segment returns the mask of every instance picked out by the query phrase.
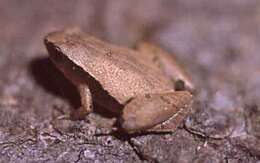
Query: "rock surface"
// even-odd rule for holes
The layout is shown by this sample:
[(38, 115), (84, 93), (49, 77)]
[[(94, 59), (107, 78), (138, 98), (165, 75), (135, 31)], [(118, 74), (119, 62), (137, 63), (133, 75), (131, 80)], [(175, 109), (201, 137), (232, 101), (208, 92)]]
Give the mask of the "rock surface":
[[(223, 0), (213, 1), (199, 0), (195, 1), (191, 0), (134, 0), (130, 1), (86, 0), (71, 1), (51, 0), (40, 1), (0, 0), (0, 106), (0, 162), (130, 162), (254, 162), (260, 161), (260, 57), (259, 53), (260, 49), (260, 3), (256, 0)], [(169, 51), (174, 53), (191, 75), (198, 89), (194, 106), (195, 111), (176, 132), (169, 134), (151, 134), (130, 136), (117, 134), (110, 135), (108, 126), (112, 123), (109, 114), (98, 111), (88, 117), (83, 121), (72, 121), (67, 118), (68, 113), (79, 105), (78, 95), (75, 89), (49, 61), (46, 49), (43, 44), (43, 37), (50, 31), (63, 28), (68, 26), (79, 26), (86, 32), (117, 44), (132, 46), (140, 39), (145, 39), (158, 44)]]

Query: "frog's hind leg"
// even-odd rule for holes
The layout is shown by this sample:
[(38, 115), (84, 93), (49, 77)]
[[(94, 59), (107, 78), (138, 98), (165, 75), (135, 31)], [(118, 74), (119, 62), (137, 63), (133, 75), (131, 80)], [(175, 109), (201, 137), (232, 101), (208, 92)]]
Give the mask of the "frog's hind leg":
[(85, 119), (86, 115), (87, 115), (92, 112), (93, 108), (92, 98), (91, 93), (89, 87), (85, 84), (80, 84), (77, 88), (80, 94), (81, 100), (81, 107), (76, 110), (72, 113), (72, 119), (77, 119), (77, 120), (81, 119)]
[(142, 96), (138, 96), (132, 100), (124, 107), (122, 117), (121, 116), (122, 122), (122, 129), (129, 133), (147, 130), (150, 131), (170, 132), (175, 130), (185, 117), (189, 114), (191, 110), (192, 101), (192, 95), (187, 91), (177, 91), (173, 92), (158, 94), (149, 94)]
[(158, 47), (149, 43), (145, 42), (141, 42), (140, 44), (139, 42), (137, 49), (140, 53), (141, 57), (145, 58), (145, 59), (153, 64), (160, 71), (171, 79), (176, 90), (187, 90), (193, 92), (195, 89), (193, 84), (190, 78), (187, 73), (181, 65), (179, 64), (174, 56), (170, 54)]

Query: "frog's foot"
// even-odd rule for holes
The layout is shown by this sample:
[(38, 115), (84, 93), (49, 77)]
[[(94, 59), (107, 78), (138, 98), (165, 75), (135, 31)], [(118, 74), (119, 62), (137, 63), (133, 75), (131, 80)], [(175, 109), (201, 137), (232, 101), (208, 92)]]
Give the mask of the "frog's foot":
[(155, 132), (172, 132), (176, 130), (181, 124), (183, 120), (188, 116), (191, 111), (191, 107), (189, 108), (181, 108), (180, 110), (167, 120), (149, 129), (148, 130), (148, 131)]
[(74, 110), (72, 111), (70, 116), (72, 120), (84, 120), (86, 117), (88, 113), (86, 111), (83, 107), (80, 107), (76, 110)]
[(86, 115), (87, 115), (92, 112), (93, 108), (92, 99), (91, 93), (88, 86), (86, 85), (79, 85), (78, 88), (78, 90), (80, 94), (81, 100), (81, 104), (82, 106), (73, 112), (72, 111), (71, 118), (75, 120), (80, 120), (85, 119)]
[(127, 104), (123, 110), (122, 118), (122, 129), (129, 133), (147, 130), (150, 131), (170, 132), (174, 131), (186, 116), (190, 113), (192, 105), (192, 95), (187, 91), (177, 91), (175, 92), (166, 93), (160, 94), (149, 94), (142, 96), (138, 96), (132, 100)]

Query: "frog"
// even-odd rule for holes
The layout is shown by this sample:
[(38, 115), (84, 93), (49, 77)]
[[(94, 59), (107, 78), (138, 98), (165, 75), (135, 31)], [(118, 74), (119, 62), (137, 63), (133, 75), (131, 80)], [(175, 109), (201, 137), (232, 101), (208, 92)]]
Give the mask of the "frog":
[[(194, 86), (190, 78), (180, 65), (176, 61), (174, 57), (160, 48), (150, 43), (142, 41), (135, 49), (113, 44), (90, 35), (77, 28), (68, 28), (48, 33), (44, 39), (44, 43), (49, 54), (50, 59), (53, 63), (78, 90), (80, 96), (81, 106), (72, 114), (79, 119), (84, 119), (88, 114), (93, 112), (93, 103), (97, 103), (102, 108), (116, 115), (119, 130), (128, 133), (149, 132), (174, 132), (176, 129), (191, 112), (192, 110)], [(179, 85), (178, 90), (175, 85)]]

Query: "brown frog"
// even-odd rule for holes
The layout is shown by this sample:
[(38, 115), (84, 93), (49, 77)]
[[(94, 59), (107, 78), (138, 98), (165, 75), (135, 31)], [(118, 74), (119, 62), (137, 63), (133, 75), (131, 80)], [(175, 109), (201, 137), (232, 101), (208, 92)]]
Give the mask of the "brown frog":
[[(88, 114), (92, 112), (93, 102), (110, 111), (118, 114), (120, 123), (123, 130), (129, 133), (144, 131), (174, 131), (182, 121), (190, 112), (193, 99), (191, 94), (188, 90), (194, 90), (194, 86), (182, 69), (171, 56), (162, 50), (154, 46), (147, 43), (141, 43), (136, 50), (121, 47), (104, 42), (96, 38), (83, 33), (79, 30), (71, 29), (54, 32), (47, 35), (44, 41), (50, 55), (51, 60), (78, 89), (81, 97), (81, 106), (75, 115), (79, 118), (83, 118)], [(177, 84), (180, 91), (173, 89)]]

